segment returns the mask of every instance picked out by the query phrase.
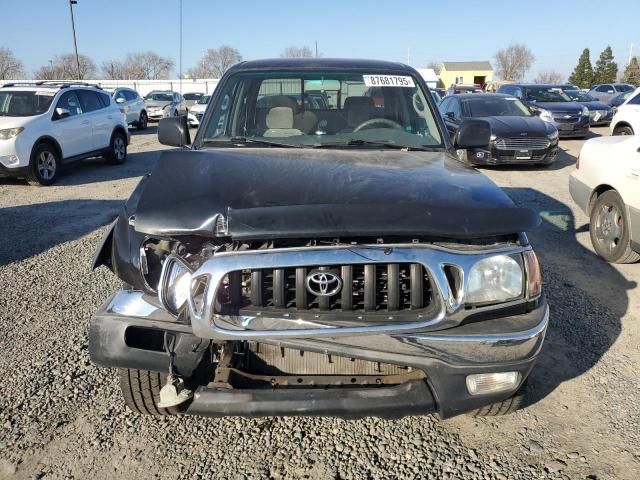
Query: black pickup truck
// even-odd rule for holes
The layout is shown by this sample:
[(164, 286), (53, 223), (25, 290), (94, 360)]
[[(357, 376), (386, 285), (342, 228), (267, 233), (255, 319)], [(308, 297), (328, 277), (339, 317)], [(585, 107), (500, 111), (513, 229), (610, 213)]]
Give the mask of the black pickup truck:
[[(539, 264), (525, 233), (537, 225), (537, 216), (528, 209), (516, 207), (506, 194), (482, 174), (457, 160), (455, 150), (488, 145), (491, 127), (484, 121), (469, 119), (451, 141), (421, 75), (407, 65), (377, 61), (317, 59), (280, 59), (238, 63), (219, 82), (193, 142), (183, 117), (160, 120), (159, 141), (179, 148), (162, 152), (153, 172), (141, 181), (95, 252), (94, 268), (105, 265), (125, 283), (103, 305), (90, 321), (89, 350), (95, 365), (118, 368), (125, 403), (139, 413), (222, 416), (325, 415), (355, 418), (370, 415), (389, 418), (434, 413), (444, 418), (466, 412), (489, 415), (506, 413), (520, 406), (524, 384), (541, 349), (548, 323), (548, 308), (542, 292)], [(324, 98), (322, 102), (306, 101), (308, 93)]]

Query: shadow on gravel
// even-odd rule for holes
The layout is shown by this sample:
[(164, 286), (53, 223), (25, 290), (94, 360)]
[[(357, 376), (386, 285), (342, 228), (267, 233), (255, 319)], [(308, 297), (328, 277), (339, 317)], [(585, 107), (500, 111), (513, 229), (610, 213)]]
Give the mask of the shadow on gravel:
[(628, 281), (612, 266), (583, 246), (576, 239), (576, 225), (571, 209), (563, 203), (536, 190), (528, 188), (504, 188), (505, 192), (519, 205), (530, 208), (539, 213), (542, 219), (541, 226), (529, 233), (530, 240), (540, 259), (542, 267), (546, 294), (550, 307), (550, 323), (543, 349), (529, 379), (526, 403), (533, 404), (548, 396), (562, 383), (582, 375), (596, 365), (617, 339), (621, 331), (621, 320), (629, 306), (628, 290), (635, 288), (637, 283)]
[(36, 255), (57, 245), (77, 239), (91, 232), (115, 218), (124, 202), (112, 200), (67, 200), (4, 208), (0, 208), (0, 266), (19, 261)]
[(139, 130), (133, 127), (130, 127), (129, 130), (131, 136), (152, 135), (157, 135), (157, 128), (158, 130), (157, 123), (153, 124), (149, 123), (147, 129), (143, 130)]

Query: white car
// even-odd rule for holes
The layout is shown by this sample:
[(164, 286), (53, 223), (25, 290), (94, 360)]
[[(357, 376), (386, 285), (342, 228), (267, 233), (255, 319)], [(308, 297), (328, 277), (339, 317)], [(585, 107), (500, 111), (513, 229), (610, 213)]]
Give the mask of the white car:
[(205, 112), (210, 99), (212, 95), (204, 95), (189, 109), (188, 120), (190, 126), (194, 127), (199, 125), (202, 118)]
[(640, 133), (640, 88), (638, 88), (623, 104), (618, 107), (616, 113), (613, 118), (610, 125), (610, 131), (611, 135), (634, 135)]
[(0, 176), (25, 178), (30, 185), (51, 185), (57, 180), (61, 164), (89, 157), (104, 155), (111, 163), (120, 164), (126, 160), (129, 137), (124, 110), (117, 105), (110, 95), (98, 87), (82, 84), (40, 82), (28, 84), (7, 84), (0, 88)]
[(600, 137), (587, 141), (582, 148), (576, 167), (570, 178), (570, 192), (573, 199), (590, 218), (590, 236), (595, 251), (606, 260), (613, 263), (633, 263), (640, 259), (640, 135), (630, 136)]
[(104, 89), (111, 94), (117, 104), (121, 106), (124, 109), (128, 124), (134, 126), (139, 130), (145, 130), (148, 125), (148, 117), (144, 100), (135, 90), (123, 87), (119, 87), (114, 89)]

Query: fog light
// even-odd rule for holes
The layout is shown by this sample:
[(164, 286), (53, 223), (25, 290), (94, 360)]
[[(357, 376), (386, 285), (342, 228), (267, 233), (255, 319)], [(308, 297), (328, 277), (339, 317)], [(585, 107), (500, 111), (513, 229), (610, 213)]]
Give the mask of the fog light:
[(500, 373), (487, 373), (470, 375), (466, 377), (466, 383), (468, 391), (472, 395), (481, 395), (512, 391), (516, 389), (520, 381), (520, 372), (502, 372)]
[(10, 155), (6, 156), (0, 156), (0, 163), (1, 163), (7, 167), (11, 167), (16, 166), (19, 164), (19, 158), (15, 155)]

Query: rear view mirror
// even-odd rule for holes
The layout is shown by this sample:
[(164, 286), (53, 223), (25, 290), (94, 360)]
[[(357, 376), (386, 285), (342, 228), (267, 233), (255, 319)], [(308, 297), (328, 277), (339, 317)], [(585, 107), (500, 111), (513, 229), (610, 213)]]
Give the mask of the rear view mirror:
[(70, 116), (71, 112), (67, 109), (59, 107), (55, 109), (55, 112), (56, 120), (65, 118)]
[(158, 139), (161, 144), (170, 146), (183, 147), (191, 143), (190, 135), (186, 116), (178, 116), (176, 117), (169, 117), (160, 119), (158, 125)]
[(491, 130), (490, 124), (484, 120), (468, 119), (463, 122), (458, 131), (455, 140), (455, 144), (456, 148), (460, 149), (479, 148), (486, 147), (490, 144)]

